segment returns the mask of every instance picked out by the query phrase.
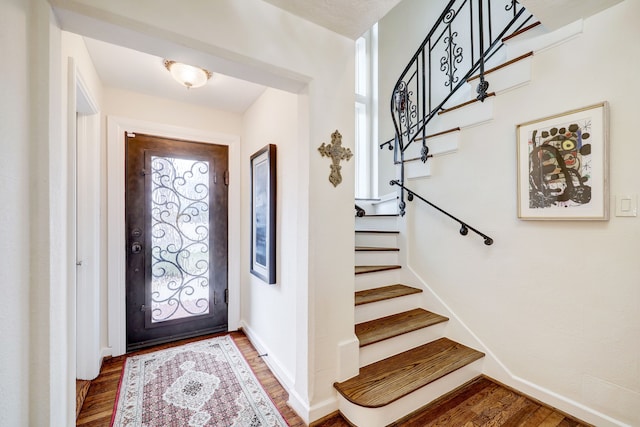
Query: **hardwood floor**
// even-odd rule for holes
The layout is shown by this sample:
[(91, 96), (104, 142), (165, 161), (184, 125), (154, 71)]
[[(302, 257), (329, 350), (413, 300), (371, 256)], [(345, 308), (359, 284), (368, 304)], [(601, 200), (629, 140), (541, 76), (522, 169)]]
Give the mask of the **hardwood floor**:
[[(97, 427), (109, 426), (117, 392), (120, 378), (126, 356), (105, 359), (99, 376), (92, 382), (88, 393), (76, 422), (76, 426)], [(256, 351), (245, 335), (241, 332), (231, 332), (230, 334), (252, 369), (280, 412), (291, 427), (302, 427), (306, 424), (286, 403), (288, 395)], [(181, 341), (135, 352), (127, 355), (136, 355), (210, 338), (225, 334), (215, 334)], [(336, 426), (340, 424), (322, 424), (317, 427), (326, 427)]]
[[(466, 427), (497, 426), (547, 427), (582, 427), (589, 426), (504, 387), (486, 378), (481, 377), (458, 390), (454, 394), (446, 396), (394, 425), (398, 427), (425, 427), (429, 426)], [(77, 426), (87, 426), (96, 427), (109, 426), (125, 355), (105, 360), (98, 378), (92, 381), (89, 391), (77, 420)], [(242, 332), (232, 332), (230, 334), (267, 392), (287, 422), (292, 427), (301, 427), (306, 425), (286, 403), (288, 395)], [(313, 427), (350, 427), (349, 423), (337, 413), (314, 424)], [(218, 334), (182, 341), (132, 353), (140, 354), (212, 337)]]
[(430, 404), (396, 423), (392, 424), (393, 427), (425, 427), (446, 426), (475, 427), (481, 426), (526, 427), (585, 427), (590, 425), (531, 399), (519, 393), (501, 385), (486, 377), (479, 377), (460, 388)]

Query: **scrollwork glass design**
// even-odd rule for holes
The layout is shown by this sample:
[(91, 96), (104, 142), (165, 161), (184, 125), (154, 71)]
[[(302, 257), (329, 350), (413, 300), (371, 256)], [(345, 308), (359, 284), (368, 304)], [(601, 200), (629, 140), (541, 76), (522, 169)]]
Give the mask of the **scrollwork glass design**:
[(209, 276), (210, 266), (209, 241), (209, 163), (205, 161), (167, 157), (151, 156), (151, 239), (152, 255), (151, 278), (151, 322), (155, 323), (200, 315), (209, 314)]

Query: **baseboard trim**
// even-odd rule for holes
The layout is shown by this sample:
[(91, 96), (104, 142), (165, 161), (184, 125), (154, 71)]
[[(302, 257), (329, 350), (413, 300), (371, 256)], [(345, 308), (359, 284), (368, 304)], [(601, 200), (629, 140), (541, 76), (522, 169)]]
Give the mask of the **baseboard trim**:
[[(594, 409), (518, 376), (513, 373), (496, 355), (457, 315), (413, 269), (407, 265), (405, 270), (409, 272), (425, 290), (424, 294), (429, 294), (446, 311), (451, 323), (456, 322), (465, 334), (476, 342), (479, 349), (485, 353), (485, 361), (482, 372), (485, 375), (535, 399), (547, 405), (597, 426), (602, 427), (632, 427), (619, 420), (613, 418)], [(474, 344), (465, 339), (460, 339), (461, 343), (474, 347)], [(451, 338), (458, 340), (460, 338), (454, 334)]]
[(89, 390), (91, 384), (91, 380), (76, 380), (76, 414), (75, 419), (77, 420), (78, 417)]
[(288, 404), (308, 425), (310, 409), (308, 403), (297, 394), (294, 387), (294, 381), (289, 372), (283, 368), (281, 363), (277, 358), (273, 356), (268, 347), (260, 340), (255, 332), (241, 319), (240, 327), (259, 354), (268, 354), (269, 356), (261, 358), (273, 374), (287, 392), (289, 396)]

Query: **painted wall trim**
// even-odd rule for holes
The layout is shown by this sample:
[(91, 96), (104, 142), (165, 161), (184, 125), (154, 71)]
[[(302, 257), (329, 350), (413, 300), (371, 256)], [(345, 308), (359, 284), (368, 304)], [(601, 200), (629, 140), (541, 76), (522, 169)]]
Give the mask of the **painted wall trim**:
[(69, 221), (74, 223), (69, 225), (70, 266), (69, 279), (72, 294), (69, 302), (71, 321), (74, 328), (70, 342), (70, 354), (76, 355), (74, 371), (77, 379), (93, 379), (98, 376), (102, 360), (100, 344), (100, 219), (100, 184), (99, 168), (100, 124), (99, 107), (73, 58), (68, 58), (68, 81), (68, 141), (71, 170), (69, 182)]
[[(294, 385), (295, 381), (291, 374), (283, 367), (281, 362), (276, 358), (269, 356), (262, 359), (276, 378), (285, 389), (289, 396), (288, 405), (309, 425), (311, 409), (308, 402), (303, 399), (296, 393)], [(259, 339), (255, 333), (247, 324), (243, 319), (240, 326), (247, 337), (259, 354), (270, 353), (268, 347)], [(337, 409), (337, 401), (336, 406)]]
[[(108, 163), (107, 178), (108, 187), (107, 192), (108, 208), (107, 212), (108, 234), (107, 250), (108, 264), (108, 332), (109, 346), (114, 357), (126, 353), (125, 260), (125, 204), (124, 183), (125, 131), (144, 133), (165, 137), (182, 139), (226, 145), (229, 147), (229, 211), (228, 232), (230, 237), (240, 235), (240, 215), (235, 214), (240, 211), (240, 136), (191, 128), (175, 126), (115, 116), (107, 116), (107, 159)], [(237, 330), (240, 324), (240, 239), (229, 238), (228, 249), (228, 285), (229, 289), (228, 330)]]

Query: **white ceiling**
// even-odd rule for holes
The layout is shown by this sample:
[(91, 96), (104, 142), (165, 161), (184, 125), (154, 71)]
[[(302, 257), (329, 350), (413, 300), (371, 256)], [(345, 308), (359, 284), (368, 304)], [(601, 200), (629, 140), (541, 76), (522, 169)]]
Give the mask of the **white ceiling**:
[[(105, 86), (127, 90), (178, 101), (202, 105), (211, 108), (242, 114), (265, 90), (265, 86), (219, 74), (213, 69), (214, 77), (205, 87), (188, 90), (175, 82), (163, 65), (164, 58), (158, 57), (127, 48), (91, 39), (85, 38), (87, 47), (101, 80)], [(273, 5), (352, 39), (359, 37), (390, 10), (402, 0), (262, 0)], [(621, 1), (622, 0), (520, 0), (549, 28), (554, 28), (590, 15)]]
[(619, 3), (624, 0), (520, 0), (524, 7), (533, 14), (548, 30), (554, 30), (582, 18), (586, 18)]
[(263, 0), (295, 15), (329, 29), (339, 34), (355, 40), (363, 34), (402, 0)]
[(164, 65), (164, 58), (158, 57), (135, 50), (88, 38), (84, 38), (86, 45), (98, 74), (103, 84), (108, 87), (126, 90), (187, 103), (197, 104), (210, 108), (237, 113), (242, 113), (265, 91), (265, 86), (241, 80), (213, 72), (213, 76), (206, 86), (189, 90), (176, 82)]
[[(159, 57), (128, 48), (85, 37), (86, 45), (100, 79), (105, 86), (207, 107), (241, 114), (262, 94), (266, 87), (261, 85), (219, 74), (213, 69), (214, 76), (203, 88), (187, 89), (175, 82), (163, 64), (164, 58)], [(401, 0), (263, 0), (296, 15), (353, 39), (360, 36)]]

